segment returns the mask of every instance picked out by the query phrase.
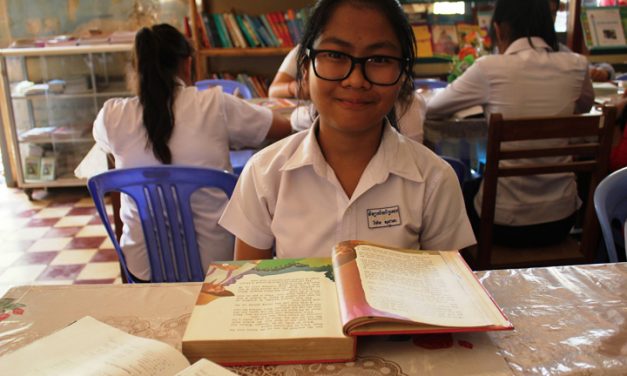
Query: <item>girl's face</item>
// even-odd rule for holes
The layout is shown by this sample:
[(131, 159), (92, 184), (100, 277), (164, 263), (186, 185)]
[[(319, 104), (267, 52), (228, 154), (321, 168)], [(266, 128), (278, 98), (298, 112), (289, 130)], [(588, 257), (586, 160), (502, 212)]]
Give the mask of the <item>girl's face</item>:
[[(398, 96), (404, 77), (402, 77), (392, 86), (374, 85), (363, 76), (362, 64), (356, 64), (349, 76), (340, 81), (329, 81), (317, 77), (310, 61), (307, 74), (311, 98), (320, 115), (320, 127), (334, 129), (341, 132), (358, 133), (380, 129), (383, 119), (392, 108)], [(314, 50), (331, 50), (350, 55), (357, 58), (378, 55), (402, 58), (400, 44), (388, 20), (377, 9), (345, 3), (338, 6), (332, 14), (326, 26), (314, 44)], [(338, 58), (332, 53), (326, 55), (333, 59)], [(321, 64), (317, 64), (318, 72), (321, 73)]]

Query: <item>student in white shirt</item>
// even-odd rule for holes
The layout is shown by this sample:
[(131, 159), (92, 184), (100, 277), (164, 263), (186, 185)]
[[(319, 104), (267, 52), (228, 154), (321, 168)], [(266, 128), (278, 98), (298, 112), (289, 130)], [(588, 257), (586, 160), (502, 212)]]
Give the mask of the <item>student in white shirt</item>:
[[(251, 105), (216, 88), (200, 91), (191, 85), (191, 67), (193, 50), (190, 44), (178, 30), (166, 23), (142, 29), (137, 33), (133, 53), (133, 82), (137, 96), (130, 98), (117, 98), (106, 101), (94, 122), (93, 135), (100, 148), (114, 156), (116, 168), (126, 168), (167, 164), (200, 166), (232, 171), (229, 156), (229, 146), (256, 146), (267, 138), (278, 139), (292, 132), (288, 121), (264, 108)], [(233, 259), (233, 237), (216, 224), (227, 201), (225, 195), (200, 190), (192, 198), (197, 233), (203, 266), (205, 270), (211, 261)], [(124, 225), (121, 243), (129, 270), (136, 277), (142, 280), (150, 280), (150, 271), (143, 234), (136, 207), (129, 197), (122, 194), (121, 217)]]
[(311, 128), (272, 145), (254, 155), (245, 168), (232, 197), (219, 223), (236, 236), (235, 259), (259, 259), (273, 257), (273, 247), (278, 258), (329, 256), (333, 245), (341, 240), (360, 239), (400, 247), (423, 249), (460, 249), (474, 244), (475, 240), (466, 215), (458, 181), (449, 165), (422, 145), (407, 138), (391, 127), (386, 117), (392, 110), (397, 99), (413, 95), (412, 69), (415, 42), (411, 28), (397, 0), (320, 0), (314, 9), (299, 51), (299, 85), (308, 85), (312, 101), (318, 110), (318, 117)]
[[(588, 64), (585, 57), (574, 53), (558, 52), (558, 45), (547, 0), (496, 0), (492, 24), (500, 54), (480, 58), (461, 76), (444, 90), (433, 97), (428, 103), (427, 117), (445, 117), (461, 109), (475, 105), (483, 105), (486, 113), (502, 113), (505, 118), (569, 115), (575, 113), (588, 112), (593, 104), (594, 96), (588, 72)], [(526, 177), (502, 178), (498, 180), (495, 219), (495, 241), (507, 245), (533, 246), (558, 242), (567, 235), (574, 222), (574, 214), (580, 204), (574, 174), (551, 174)], [(481, 204), (482, 190), (476, 185), (464, 188), (470, 218), (477, 231)], [(545, 143), (547, 147), (564, 145), (568, 140), (557, 140)]]
[[(421, 94), (415, 92), (414, 95), (407, 100), (403, 99), (395, 104), (395, 110), (389, 119), (393, 126), (404, 135), (418, 142), (422, 143), (424, 134), (423, 125), (426, 113), (426, 103)], [(298, 85), (296, 80), (297, 72), (297, 56), (299, 45), (296, 45), (288, 54), (283, 61), (269, 89), (269, 97), (280, 97), (309, 99), (309, 90), (307, 85)], [(299, 131), (307, 129), (312, 125), (316, 115), (316, 111), (315, 106), (300, 106), (292, 113), (291, 120), (292, 126), (294, 130)]]

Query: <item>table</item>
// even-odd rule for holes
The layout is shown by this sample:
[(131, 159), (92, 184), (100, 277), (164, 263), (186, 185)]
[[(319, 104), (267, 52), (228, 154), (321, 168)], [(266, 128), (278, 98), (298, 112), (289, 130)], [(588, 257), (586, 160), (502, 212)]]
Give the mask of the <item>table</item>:
[[(346, 375), (367, 373), (373, 375), (441, 375), (445, 374), (484, 375), (595, 375), (627, 375), (627, 263), (619, 263), (477, 272), (478, 277), (516, 327), (515, 331), (467, 334), (448, 338), (448, 348), (440, 342), (442, 348), (429, 350), (412, 338), (379, 338), (360, 340), (358, 361), (344, 364), (238, 367), (232, 370), (244, 375)], [(113, 285), (23, 286), (10, 289), (0, 302), (0, 307), (10, 314), (0, 316), (0, 355), (10, 352), (60, 328), (87, 314), (133, 334), (158, 339), (180, 348), (180, 341), (200, 284), (196, 283), (177, 284)]]
[(486, 159), (486, 147), (488, 131), (488, 124), (485, 117), (478, 118), (456, 119), (425, 119), (424, 126), (424, 144), (439, 155), (444, 155), (454, 157), (461, 160), (467, 166), (477, 172), (481, 171)]

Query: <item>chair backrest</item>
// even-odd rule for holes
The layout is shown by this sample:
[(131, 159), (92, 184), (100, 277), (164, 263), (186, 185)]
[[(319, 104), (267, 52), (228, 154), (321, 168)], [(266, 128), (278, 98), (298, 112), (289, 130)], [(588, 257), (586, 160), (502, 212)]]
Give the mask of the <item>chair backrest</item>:
[(622, 74), (618, 76), (614, 79), (616, 80), (621, 81), (627, 80), (627, 74)]
[(128, 195), (135, 201), (142, 225), (151, 271), (151, 282), (175, 282), (204, 281), (204, 275), (197, 243), (190, 200), (192, 194), (200, 188), (210, 187), (219, 188), (230, 198), (237, 180), (236, 176), (223, 171), (206, 168), (168, 165), (111, 170), (90, 178), (88, 182), (89, 190), (101, 219), (118, 255), (127, 282), (135, 282), (128, 271), (124, 255), (110, 223), (106, 210), (104, 198), (107, 192), (120, 192)]
[(232, 80), (220, 79), (208, 79), (204, 80), (198, 81), (195, 84), (198, 90), (205, 90), (211, 87), (220, 86), (222, 87), (224, 92), (230, 94), (234, 95), (238, 94), (244, 99), (252, 99), (252, 94), (249, 88), (244, 84), (237, 81)]
[(627, 220), (627, 167), (614, 172), (601, 181), (594, 193), (594, 205), (600, 224), (608, 256), (610, 262), (618, 262), (618, 257), (616, 244), (623, 247), (627, 252), (625, 245), (625, 224)]
[[(603, 114), (590, 114), (556, 117), (505, 119), (501, 114), (495, 113), (490, 116), (484, 176), (479, 238), (478, 243), (477, 269), (489, 269), (499, 267), (507, 267), (553, 265), (592, 262), (598, 245), (599, 237), (599, 229), (593, 206), (593, 192), (600, 181), (607, 175), (612, 132), (616, 114), (616, 107), (608, 106), (603, 108)], [(518, 265), (514, 262), (498, 266), (492, 259), (492, 246), (493, 225), (497, 192), (497, 179), (501, 177), (523, 176), (562, 173), (590, 173), (589, 188), (581, 240), (575, 257), (564, 253), (553, 259), (544, 257), (549, 255), (543, 254), (540, 260), (526, 260)], [(556, 139), (563, 138), (569, 139), (569, 145), (558, 147), (539, 147), (511, 148), (503, 147), (502, 142), (531, 140)], [(558, 156), (572, 156), (569, 162), (547, 164), (539, 162), (536, 158), (553, 157)], [(503, 166), (500, 161), (517, 159), (516, 166)]]
[(445, 88), (449, 85), (448, 84), (447, 82), (436, 79), (414, 79), (414, 89), (426, 88), (427, 89), (434, 89)]
[(457, 176), (460, 183), (461, 184), (463, 183), (468, 175), (468, 169), (466, 165), (460, 160), (456, 158), (447, 156), (439, 156), (443, 159), (449, 163), (455, 172)]

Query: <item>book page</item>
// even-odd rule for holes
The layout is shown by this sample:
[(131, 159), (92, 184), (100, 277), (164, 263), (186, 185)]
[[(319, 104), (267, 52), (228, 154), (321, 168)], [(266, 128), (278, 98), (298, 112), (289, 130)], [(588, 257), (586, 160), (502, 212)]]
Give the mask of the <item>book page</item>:
[[(309, 259), (289, 260), (274, 260), (252, 261), (228, 272), (238, 276), (225, 278), (220, 270), (209, 270), (198, 301), (185, 333), (184, 341), (205, 340), (275, 339), (299, 337), (343, 337), (340, 321), (336, 292), (329, 259), (324, 266), (319, 259)], [(224, 265), (226, 267), (237, 267), (236, 263)]]
[(182, 354), (167, 344), (155, 340), (135, 336), (101, 322), (91, 317), (87, 316), (52, 334), (0, 358), (0, 375), (40, 376), (45, 375), (81, 375), (96, 374), (106, 376), (161, 376), (170, 376), (190, 365)]
[(229, 376), (231, 375), (236, 376), (237, 374), (232, 372), (221, 366), (204, 358), (199, 360), (191, 366), (176, 374), (175, 376)]
[(485, 326), (491, 323), (481, 309), (481, 302), (467, 288), (463, 279), (449, 268), (439, 252), (413, 252), (397, 251), (366, 245), (358, 245), (357, 250), (357, 264), (367, 303), (374, 309), (395, 315), (399, 315), (413, 321), (439, 326), (462, 327)]

